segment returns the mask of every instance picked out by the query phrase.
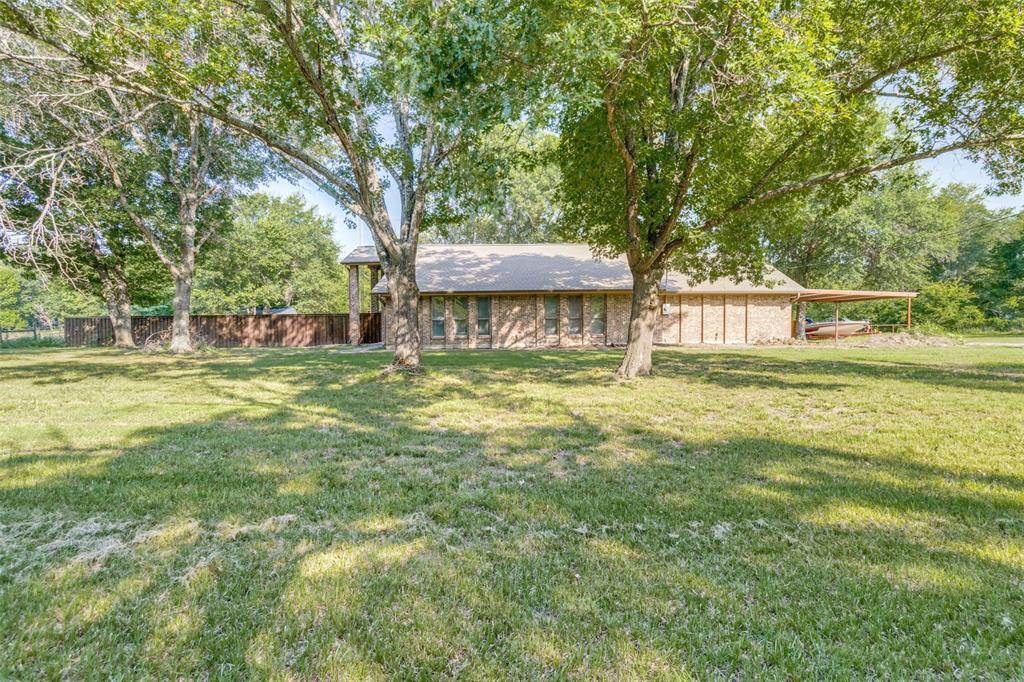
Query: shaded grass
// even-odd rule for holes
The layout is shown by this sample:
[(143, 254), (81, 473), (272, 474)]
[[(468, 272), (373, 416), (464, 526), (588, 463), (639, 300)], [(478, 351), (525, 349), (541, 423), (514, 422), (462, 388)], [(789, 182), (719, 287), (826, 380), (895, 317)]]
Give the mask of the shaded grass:
[(428, 353), (426, 376), (382, 375), (387, 356), (320, 350), (223, 351), (188, 360), (96, 349), (0, 352), (0, 677), (271, 677), (666, 678), (1020, 677), (1024, 672), (1024, 360), (1018, 349), (957, 347), (892, 349), (787, 348), (744, 351), (662, 350), (655, 355), (659, 375), (649, 381), (615, 382), (615, 352)]

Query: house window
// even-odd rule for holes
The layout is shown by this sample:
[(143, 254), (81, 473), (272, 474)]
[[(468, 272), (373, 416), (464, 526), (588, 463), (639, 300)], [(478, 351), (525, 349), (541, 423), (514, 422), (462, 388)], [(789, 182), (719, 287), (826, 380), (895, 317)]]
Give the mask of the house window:
[(431, 297), (431, 335), (435, 338), (444, 338), (445, 332), (445, 299), (442, 297)]
[(467, 297), (455, 297), (453, 301), (453, 317), (456, 337), (466, 337), (468, 334), (468, 301)]
[(490, 336), (491, 332), (491, 297), (477, 297), (476, 301), (477, 307), (477, 336)]
[(605, 296), (591, 296), (591, 308), (590, 331), (591, 335), (600, 336), (605, 334), (606, 317), (605, 312)]
[(559, 309), (559, 302), (557, 296), (544, 296), (544, 325), (545, 335), (550, 336), (558, 336)]
[(582, 296), (571, 296), (567, 298), (568, 318), (568, 335), (578, 336), (582, 335)]

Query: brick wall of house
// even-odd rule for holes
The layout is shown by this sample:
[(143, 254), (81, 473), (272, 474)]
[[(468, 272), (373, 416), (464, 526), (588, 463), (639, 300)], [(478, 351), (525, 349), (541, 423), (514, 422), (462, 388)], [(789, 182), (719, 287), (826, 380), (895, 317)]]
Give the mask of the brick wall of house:
[(703, 317), (702, 302), (702, 297), (695, 295), (684, 295), (682, 298), (681, 307), (682, 321), (681, 319), (682, 335), (682, 343), (687, 344), (698, 344), (702, 342)]
[(627, 342), (631, 300), (631, 296), (627, 294), (608, 294), (606, 308), (606, 344), (611, 345), (623, 345)]
[(747, 313), (746, 296), (725, 296), (725, 315), (723, 336), (726, 344), (742, 344), (746, 342), (747, 332)]
[(537, 336), (535, 301), (533, 296), (498, 296), (492, 298), (492, 346), (500, 348), (527, 348), (535, 345)]
[(655, 336), (655, 343), (674, 345), (679, 343), (681, 327), (681, 295), (666, 295), (661, 298), (662, 306), (656, 325)]
[(724, 344), (725, 318), (725, 296), (719, 295), (704, 295), (702, 299), (703, 330), (701, 343), (710, 344)]
[[(596, 345), (624, 345), (627, 339), (630, 304), (629, 294), (605, 294), (605, 336), (591, 335), (592, 297), (582, 294), (582, 334), (569, 335), (569, 295), (560, 295), (558, 302), (558, 333), (550, 336), (545, 333), (544, 293), (491, 296), (491, 336), (482, 336), (477, 333), (477, 297), (467, 296), (468, 309), (466, 336), (455, 335), (454, 296), (444, 296), (444, 337), (432, 337), (431, 296), (421, 297), (419, 320), (422, 346), (429, 349), (486, 348), (576, 347)], [(778, 341), (789, 338), (791, 327), (791, 305), (786, 295), (680, 295), (668, 294), (661, 299), (666, 308), (660, 309), (655, 332), (656, 344), (736, 344)], [(390, 306), (384, 306), (383, 317), (385, 346), (392, 347), (393, 332)]]
[(791, 338), (792, 334), (791, 319), (792, 313), (791, 304), (786, 296), (757, 295), (750, 295), (749, 301), (748, 335), (751, 343), (779, 341)]

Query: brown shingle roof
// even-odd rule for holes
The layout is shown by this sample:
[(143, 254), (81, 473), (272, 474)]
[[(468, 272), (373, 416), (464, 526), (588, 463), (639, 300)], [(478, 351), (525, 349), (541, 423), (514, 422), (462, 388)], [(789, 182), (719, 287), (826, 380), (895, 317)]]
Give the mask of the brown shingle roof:
[(341, 263), (347, 265), (357, 265), (378, 263), (379, 259), (375, 247), (371, 245), (369, 246), (357, 246), (342, 259)]
[[(578, 244), (507, 244), (429, 245), (419, 245), (417, 260), (417, 282), (422, 293), (483, 293), (549, 291), (614, 291), (629, 292), (632, 288), (632, 279), (624, 255), (614, 259), (600, 259), (593, 256), (589, 246)], [(775, 269), (769, 268), (765, 278), (775, 286), (759, 285), (722, 279), (690, 285), (681, 273), (670, 272), (663, 284), (663, 291), (670, 293), (741, 294), (774, 293), (796, 293), (804, 288)], [(341, 262), (349, 264), (377, 262), (374, 247), (358, 247)], [(382, 279), (373, 289), (373, 293), (387, 293), (386, 280)]]

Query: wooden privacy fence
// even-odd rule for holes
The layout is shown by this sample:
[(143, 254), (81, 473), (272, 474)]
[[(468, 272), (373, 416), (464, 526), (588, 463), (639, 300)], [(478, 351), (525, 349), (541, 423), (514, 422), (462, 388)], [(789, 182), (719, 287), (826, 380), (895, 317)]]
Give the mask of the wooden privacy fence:
[[(190, 321), (190, 327), (193, 334), (203, 341), (217, 347), (256, 347), (277, 346), (292, 347), (342, 344), (349, 343), (348, 314), (283, 314), (279, 315), (192, 315)], [(64, 339), (67, 346), (108, 345), (113, 343), (113, 330), (109, 317), (69, 317), (64, 320)], [(173, 318), (169, 316), (132, 317), (132, 331), (135, 342), (140, 345), (154, 339), (165, 340), (169, 337)], [(381, 313), (360, 313), (361, 343), (375, 343), (381, 340)]]

